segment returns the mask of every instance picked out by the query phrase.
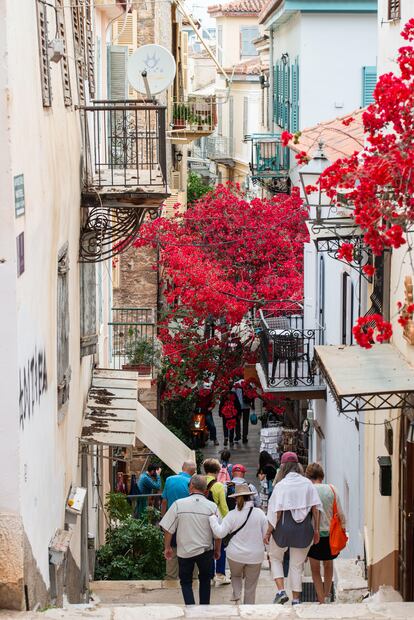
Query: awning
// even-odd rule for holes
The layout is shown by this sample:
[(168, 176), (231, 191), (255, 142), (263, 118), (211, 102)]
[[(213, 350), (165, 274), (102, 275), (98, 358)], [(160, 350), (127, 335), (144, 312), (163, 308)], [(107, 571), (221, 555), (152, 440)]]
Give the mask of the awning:
[(195, 462), (195, 453), (179, 439), (150, 412), (140, 403), (137, 403), (136, 437), (144, 444), (167, 465), (176, 473), (180, 472), (184, 461), (190, 460)]
[(81, 442), (88, 444), (96, 444), (110, 446), (134, 447), (137, 439), (141, 442), (154, 454), (177, 473), (181, 470), (183, 462), (189, 460), (195, 461), (195, 453), (170, 431), (138, 401), (138, 373), (129, 371), (108, 369), (94, 369), (92, 381), (87, 400), (81, 436)]
[(84, 443), (90, 443), (113, 446), (135, 446), (136, 409), (138, 396), (138, 372), (108, 369), (94, 369), (93, 373), (92, 384), (89, 390), (86, 406), (81, 438)]
[(409, 395), (414, 393), (414, 369), (394, 346), (390, 344), (378, 344), (369, 349), (364, 349), (358, 346), (332, 345), (315, 347), (315, 360), (330, 389), (340, 411), (346, 413), (381, 410), (398, 409), (409, 404)]

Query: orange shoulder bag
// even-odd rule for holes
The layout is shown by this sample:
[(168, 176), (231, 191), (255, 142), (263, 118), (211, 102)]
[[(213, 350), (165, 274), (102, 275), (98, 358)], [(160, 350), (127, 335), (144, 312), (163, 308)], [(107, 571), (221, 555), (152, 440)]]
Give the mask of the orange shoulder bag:
[(339, 516), (338, 511), (335, 491), (332, 485), (329, 485), (334, 495), (333, 506), (332, 508), (333, 512), (332, 518), (330, 524), (329, 541), (332, 555), (337, 555), (341, 550), (345, 548), (348, 538), (345, 531), (342, 526), (341, 520)]

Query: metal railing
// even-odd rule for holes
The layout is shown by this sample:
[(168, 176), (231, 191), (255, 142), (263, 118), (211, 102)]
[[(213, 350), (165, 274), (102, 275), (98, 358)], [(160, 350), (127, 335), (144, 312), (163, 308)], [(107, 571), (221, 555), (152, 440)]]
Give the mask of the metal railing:
[(206, 150), (208, 158), (214, 161), (227, 160), (233, 159), (234, 155), (234, 141), (230, 137), (224, 136), (213, 135), (206, 138)]
[(105, 187), (130, 188), (145, 192), (145, 186), (158, 187), (163, 191), (167, 192), (166, 139), (166, 106), (127, 100), (125, 101), (97, 101), (88, 106), (83, 107), (84, 117), (83, 122), (84, 144), (89, 147), (89, 156), (87, 157), (85, 182), (86, 188), (101, 188)]
[(208, 97), (194, 96), (184, 100), (175, 100), (173, 104), (172, 117), (172, 127), (173, 131), (188, 131), (204, 133), (213, 132), (217, 124), (217, 105), (214, 97)]
[(280, 136), (269, 134), (252, 134), (244, 137), (247, 141), (251, 141), (251, 157), (250, 168), (252, 173), (252, 177), (272, 177), (276, 176), (287, 175), (289, 171), (289, 149), (281, 144)]
[(156, 330), (155, 312), (152, 308), (112, 308), (112, 320), (108, 323), (111, 346), (111, 367), (115, 369), (120, 369), (129, 362), (130, 355), (136, 345), (141, 341), (148, 341), (153, 346)]
[(260, 363), (267, 382), (268, 387), (286, 389), (304, 388), (314, 386), (324, 386), (323, 381), (314, 368), (313, 363), (314, 346), (320, 343), (323, 330), (318, 328), (314, 329), (303, 329), (303, 315), (299, 314), (291, 315), (265, 316), (260, 312), (261, 319), (259, 328), (260, 350)]

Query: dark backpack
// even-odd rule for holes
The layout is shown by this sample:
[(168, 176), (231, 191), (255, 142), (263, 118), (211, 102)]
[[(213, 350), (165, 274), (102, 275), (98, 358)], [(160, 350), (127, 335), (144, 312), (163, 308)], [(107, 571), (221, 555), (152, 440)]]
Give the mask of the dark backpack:
[(236, 508), (236, 498), (229, 497), (229, 495), (231, 495), (236, 492), (235, 491), (235, 485), (232, 481), (225, 486), (227, 486), (226, 493), (226, 502), (229, 509), (230, 510), (232, 510)]
[(207, 492), (208, 490), (207, 498), (208, 500), (214, 502), (213, 495), (211, 490), (216, 481), (215, 479), (214, 479), (210, 481), (207, 486)]

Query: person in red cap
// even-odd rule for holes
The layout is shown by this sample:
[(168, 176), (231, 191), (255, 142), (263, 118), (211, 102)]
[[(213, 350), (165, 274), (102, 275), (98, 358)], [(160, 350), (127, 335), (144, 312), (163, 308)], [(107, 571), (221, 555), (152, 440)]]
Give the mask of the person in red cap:
[(277, 481), (269, 501), (267, 516), (269, 526), (263, 542), (268, 545), (272, 576), (276, 582), (277, 591), (273, 602), (277, 604), (285, 604), (288, 600), (284, 585), (284, 578), (283, 561), (285, 552), (289, 547), (290, 553), (289, 575), (292, 588), (292, 604), (299, 604), (302, 587), (302, 578), (303, 566), (313, 541), (316, 545), (319, 540), (319, 530), (320, 512), (322, 505), (319, 496), (312, 482), (303, 476), (303, 469), (295, 452), (287, 452), (282, 455), (280, 469), (277, 476)]
[(248, 485), (252, 492), (252, 499), (255, 507), (261, 507), (261, 500), (258, 492), (256, 488), (252, 483), (248, 483), (245, 479), (246, 468), (241, 464), (235, 464), (232, 468), (232, 479), (231, 483), (234, 485), (243, 484), (248, 484)]

